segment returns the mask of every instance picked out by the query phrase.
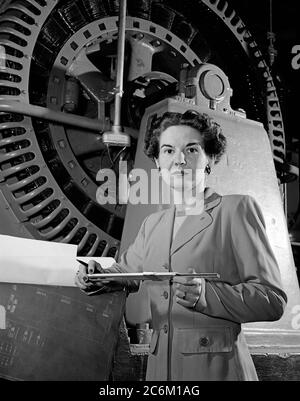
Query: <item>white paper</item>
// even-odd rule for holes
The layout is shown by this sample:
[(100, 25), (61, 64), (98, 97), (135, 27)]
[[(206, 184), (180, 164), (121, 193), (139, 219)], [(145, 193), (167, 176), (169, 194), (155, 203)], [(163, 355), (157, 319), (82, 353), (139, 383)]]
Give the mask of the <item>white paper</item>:
[[(14, 237), (4, 235), (0, 235), (0, 282), (30, 284), (65, 286), (75, 287), (74, 278), (80, 264), (76, 261), (77, 253), (77, 245), (59, 243)], [(115, 261), (113, 258), (99, 257), (80, 257), (79, 259), (87, 262), (91, 259), (96, 260), (104, 268), (110, 267)]]
[(0, 305), (0, 329), (6, 329), (6, 310), (4, 306), (2, 305)]

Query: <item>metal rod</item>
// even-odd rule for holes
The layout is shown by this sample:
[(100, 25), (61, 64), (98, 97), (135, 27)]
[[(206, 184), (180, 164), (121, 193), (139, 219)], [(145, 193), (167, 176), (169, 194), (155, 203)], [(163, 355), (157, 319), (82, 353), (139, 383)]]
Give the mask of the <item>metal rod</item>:
[(63, 112), (59, 112), (46, 108), (22, 102), (6, 100), (7, 101), (0, 101), (0, 112), (13, 113), (21, 114), (36, 118), (43, 119), (54, 122), (85, 129), (91, 131), (97, 132), (99, 134), (100, 130), (101, 122), (102, 121), (76, 115), (68, 114)]
[(117, 59), (117, 67), (116, 86), (117, 92), (115, 96), (115, 103), (114, 116), (113, 131), (118, 132), (122, 131), (121, 122), (121, 102), (123, 94), (124, 65), (125, 55), (125, 40), (126, 18), (126, 14), (127, 0), (120, 0), (119, 9), (119, 23), (118, 36)]
[(273, 1), (271, 0), (269, 0), (269, 13), (270, 17), (269, 18), (270, 28), (270, 32), (273, 32)]

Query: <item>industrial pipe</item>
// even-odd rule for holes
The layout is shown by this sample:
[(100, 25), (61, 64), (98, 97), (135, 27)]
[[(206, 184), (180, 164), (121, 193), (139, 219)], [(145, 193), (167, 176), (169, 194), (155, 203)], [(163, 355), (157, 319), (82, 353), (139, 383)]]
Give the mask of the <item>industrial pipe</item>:
[(10, 100), (2, 100), (0, 103), (0, 112), (13, 113), (21, 114), (40, 119), (44, 119), (50, 121), (88, 130), (96, 132), (99, 134), (101, 121), (80, 116), (52, 110), (48, 108), (38, 106), (22, 102)]
[(114, 119), (113, 126), (113, 131), (122, 131), (121, 124), (121, 102), (123, 94), (124, 65), (125, 55), (125, 40), (126, 18), (126, 6), (127, 0), (120, 0), (119, 19), (118, 36), (117, 59), (117, 65), (116, 86), (117, 94), (116, 92), (115, 99)]

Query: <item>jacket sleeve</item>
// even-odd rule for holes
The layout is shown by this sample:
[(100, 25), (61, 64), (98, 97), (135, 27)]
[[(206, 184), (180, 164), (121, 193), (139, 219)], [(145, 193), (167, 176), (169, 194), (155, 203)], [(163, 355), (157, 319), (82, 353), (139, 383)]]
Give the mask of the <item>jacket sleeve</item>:
[[(282, 289), (279, 268), (267, 237), (262, 212), (255, 200), (249, 196), (243, 196), (238, 204), (235, 212), (231, 217), (230, 228), (227, 232), (231, 235), (231, 245), (240, 280), (235, 284), (219, 281), (206, 281), (203, 293), (195, 309), (208, 315), (241, 323), (256, 321), (272, 321), (277, 320), (282, 316), (287, 300), (286, 295)], [(230, 269), (230, 261), (224, 261), (227, 265)]]
[[(148, 215), (144, 220), (134, 241), (128, 248), (127, 250), (123, 252), (120, 258), (120, 262), (115, 263), (109, 268), (104, 271), (114, 273), (134, 273), (143, 271), (144, 246), (145, 238), (145, 225)], [(136, 280), (121, 278), (123, 279), (118, 280), (118, 284), (122, 284), (128, 292), (134, 292), (138, 291), (140, 282)]]

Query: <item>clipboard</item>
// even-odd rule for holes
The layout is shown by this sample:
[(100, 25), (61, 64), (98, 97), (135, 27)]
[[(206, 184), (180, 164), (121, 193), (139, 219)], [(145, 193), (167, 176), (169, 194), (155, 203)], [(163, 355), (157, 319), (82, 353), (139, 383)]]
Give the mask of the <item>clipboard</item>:
[(158, 281), (174, 279), (172, 278), (176, 277), (184, 277), (199, 278), (203, 278), (211, 280), (220, 278), (220, 275), (217, 273), (189, 273), (167, 272), (143, 272), (139, 273), (101, 273), (87, 274), (89, 281), (93, 281), (110, 280), (124, 278), (143, 281), (146, 280)]

